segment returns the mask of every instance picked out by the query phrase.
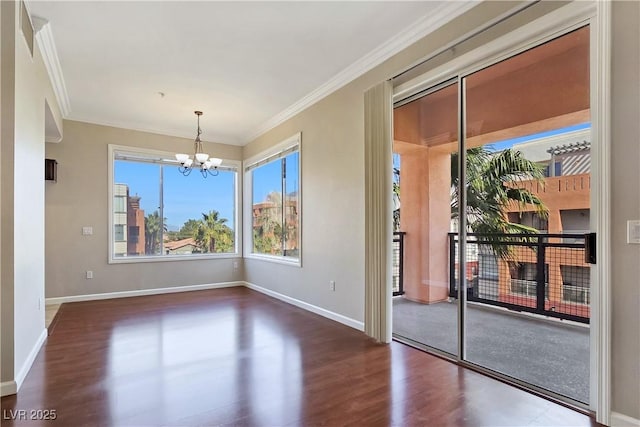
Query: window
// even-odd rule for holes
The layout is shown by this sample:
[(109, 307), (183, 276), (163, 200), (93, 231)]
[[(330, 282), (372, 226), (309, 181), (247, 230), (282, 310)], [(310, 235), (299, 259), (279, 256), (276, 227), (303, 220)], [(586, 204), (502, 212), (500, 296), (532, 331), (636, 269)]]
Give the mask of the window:
[[(525, 295), (535, 297), (536, 293), (538, 279), (537, 270), (537, 264), (525, 262), (517, 263), (519, 262), (508, 261), (510, 276), (510, 289), (511, 293)], [(549, 265), (545, 263), (545, 295), (548, 295), (548, 289)]]
[[(127, 212), (126, 207), (126, 199), (127, 199), (126, 195), (118, 195), (114, 197), (114, 213), (125, 213)], [(124, 191), (127, 189), (123, 187)]]
[(560, 268), (562, 277), (563, 289), (563, 300), (567, 302), (574, 302), (582, 304), (590, 304), (590, 271), (588, 267), (564, 265), (561, 265)]
[(196, 171), (187, 177), (178, 172), (178, 165), (171, 154), (126, 147), (110, 146), (110, 179), (112, 191), (111, 217), (112, 227), (110, 262), (129, 262), (139, 260), (181, 259), (194, 256), (209, 257), (237, 255), (239, 251), (238, 209), (237, 204), (239, 162), (223, 161), (217, 176), (204, 178)]
[(114, 227), (114, 240), (117, 242), (123, 241), (125, 240), (124, 229), (124, 225), (122, 224), (115, 224)]
[(535, 212), (526, 212), (510, 212), (507, 214), (509, 222), (515, 224), (520, 224), (537, 230), (545, 234), (548, 230), (548, 219)]
[(552, 165), (548, 164), (545, 166), (544, 173), (545, 177), (549, 177), (553, 176), (557, 177), (562, 176), (562, 162), (554, 162), (554, 166), (553, 175), (551, 173), (551, 166)]
[(139, 233), (140, 227), (138, 226), (129, 226), (129, 241), (132, 243), (138, 243)]
[(247, 187), (247, 205), (252, 207), (245, 221), (252, 228), (246, 231), (247, 243), (251, 255), (299, 264), (300, 256), (300, 133), (268, 151), (247, 161), (245, 167)]

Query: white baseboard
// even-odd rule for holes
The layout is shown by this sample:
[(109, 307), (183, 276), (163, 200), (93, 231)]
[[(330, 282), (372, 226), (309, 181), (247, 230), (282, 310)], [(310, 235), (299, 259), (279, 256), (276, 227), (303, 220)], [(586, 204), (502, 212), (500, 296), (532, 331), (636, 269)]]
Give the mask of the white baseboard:
[(46, 298), (46, 305), (59, 304), (71, 302), (91, 301), (108, 299), (132, 297), (173, 293), (231, 287), (244, 286), (244, 282), (240, 281), (226, 282), (183, 286), (126, 291), (105, 293), (80, 295), (62, 297)]
[(338, 322), (358, 330), (364, 331), (364, 323), (342, 315), (308, 303), (248, 282), (240, 281), (222, 282), (218, 283), (183, 286), (127, 291), (59, 297), (47, 298), (46, 305), (58, 304), (119, 298), (154, 295), (211, 289), (244, 286), (248, 288), (314, 313)]
[(615, 412), (612, 412), (610, 417), (611, 423), (611, 427), (640, 427), (640, 419), (633, 418), (629, 416)]
[(244, 282), (244, 285), (248, 288), (259, 292), (282, 301), (314, 313), (356, 329), (360, 331), (364, 331), (364, 323), (337, 313), (325, 309), (288, 296), (260, 286), (248, 282)]
[(4, 382), (0, 382), (0, 396), (4, 397), (5, 396), (12, 395), (17, 393), (17, 385), (15, 381), (8, 381)]
[(48, 334), (46, 327), (41, 333), (29, 354), (18, 372), (15, 377), (16, 391), (20, 389), (40, 350), (47, 338)]

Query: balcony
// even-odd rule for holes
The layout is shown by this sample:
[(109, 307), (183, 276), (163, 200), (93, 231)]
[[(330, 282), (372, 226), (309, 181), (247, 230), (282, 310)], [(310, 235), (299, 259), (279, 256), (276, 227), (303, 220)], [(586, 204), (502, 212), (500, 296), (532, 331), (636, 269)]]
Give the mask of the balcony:
[[(584, 261), (584, 236), (576, 234), (499, 235), (490, 237), (469, 233), (467, 242), (466, 319), (466, 360), (581, 402), (589, 402), (589, 341), (590, 299), (589, 270)], [(427, 305), (401, 297), (402, 287), (396, 286), (393, 307), (393, 330), (396, 336), (455, 355), (458, 351), (458, 246), (457, 235), (449, 233), (449, 299)], [(509, 258), (496, 256), (496, 251), (502, 244), (510, 247)], [(402, 262), (404, 253), (399, 252), (393, 262)], [(403, 282), (402, 277), (394, 277), (394, 284)], [(398, 274), (401, 270), (398, 264), (393, 273)], [(400, 242), (396, 242), (396, 250), (400, 251)]]

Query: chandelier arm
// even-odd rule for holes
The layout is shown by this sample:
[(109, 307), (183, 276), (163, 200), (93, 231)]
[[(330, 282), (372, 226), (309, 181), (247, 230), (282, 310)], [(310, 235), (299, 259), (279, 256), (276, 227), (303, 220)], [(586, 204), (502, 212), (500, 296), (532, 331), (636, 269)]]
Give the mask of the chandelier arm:
[[(189, 159), (187, 155), (177, 154), (176, 158), (180, 161), (184, 160), (178, 168), (179, 172), (183, 175), (188, 176), (196, 166), (200, 171), (203, 177), (207, 179), (207, 175), (216, 176), (220, 173), (216, 165), (213, 168), (213, 172), (210, 168), (213, 163), (220, 164), (220, 159), (213, 159), (217, 162), (211, 162), (207, 153), (204, 153), (203, 146), (200, 136), (202, 134), (202, 130), (200, 126), (200, 117), (203, 113), (200, 111), (195, 111), (197, 118), (197, 134), (194, 143), (194, 152), (193, 159)], [(186, 161), (183, 157), (187, 157)]]

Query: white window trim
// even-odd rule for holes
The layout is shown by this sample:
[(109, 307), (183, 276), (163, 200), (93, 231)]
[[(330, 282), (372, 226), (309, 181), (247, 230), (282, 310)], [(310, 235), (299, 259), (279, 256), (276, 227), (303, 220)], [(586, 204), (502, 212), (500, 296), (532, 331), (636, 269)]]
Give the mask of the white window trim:
[(247, 168), (270, 157), (296, 146), (299, 154), (298, 169), (298, 244), (299, 250), (297, 259), (292, 259), (288, 257), (253, 253), (253, 231), (252, 233), (253, 220), (252, 216), (253, 212), (252, 206), (253, 184), (251, 177), (245, 177), (244, 182), (244, 247), (243, 257), (249, 259), (253, 259), (292, 266), (302, 267), (302, 244), (303, 240), (302, 231), (303, 216), (302, 199), (302, 142), (301, 131), (279, 143), (243, 161), (243, 165), (242, 170), (244, 175), (248, 174)]
[(587, 24), (590, 26), (590, 64), (592, 123), (592, 138), (596, 143), (592, 149), (596, 161), (592, 163), (592, 225), (599, 234), (597, 242), (598, 263), (592, 267), (591, 323), (590, 334), (590, 409), (596, 412), (596, 421), (609, 426), (611, 418), (611, 299), (610, 214), (611, 210), (610, 179), (610, 119), (611, 1), (574, 1), (555, 11), (533, 21), (483, 46), (452, 60), (394, 88), (393, 102), (400, 101), (412, 95), (458, 76), (463, 76), (517, 54)]
[[(201, 254), (195, 255), (187, 254), (143, 256), (114, 258), (114, 229), (113, 206), (114, 168), (115, 153), (129, 153), (133, 155), (147, 155), (156, 156), (170, 160), (174, 158), (174, 153), (164, 151), (128, 146), (109, 144), (108, 149), (108, 258), (108, 264), (117, 264), (183, 261), (240, 258), (242, 253), (242, 199), (241, 195), (242, 183), (242, 161), (223, 159), (222, 166), (234, 167), (237, 171), (234, 190), (235, 202), (234, 210), (235, 234), (235, 252), (210, 254)], [(210, 177), (206, 179), (215, 179), (215, 177)], [(179, 166), (176, 161), (176, 168)]]

